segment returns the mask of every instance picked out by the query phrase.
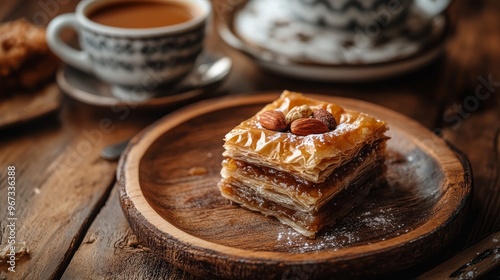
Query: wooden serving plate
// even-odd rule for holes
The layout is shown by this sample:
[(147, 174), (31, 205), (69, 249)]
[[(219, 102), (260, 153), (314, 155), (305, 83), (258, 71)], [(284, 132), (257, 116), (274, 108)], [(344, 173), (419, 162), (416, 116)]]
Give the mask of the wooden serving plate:
[[(230, 203), (220, 195), (217, 187), (222, 158), (223, 136), (237, 124), (253, 115), (266, 104), (277, 98), (278, 94), (226, 98), (202, 102), (173, 113), (147, 128), (132, 140), (120, 161), (117, 174), (121, 205), (132, 229), (141, 241), (176, 266), (195, 275), (226, 278), (277, 279), (293, 277), (300, 279), (334, 276), (348, 277), (391, 272), (411, 266), (429, 257), (451, 241), (460, 229), (470, 197), (472, 184), (471, 170), (467, 160), (461, 153), (452, 149), (441, 139), (411, 119), (379, 106), (353, 99), (310, 95), (314, 98), (337, 103), (345, 107), (365, 112), (387, 121), (390, 127), (388, 147), (389, 151), (387, 182), (373, 190), (365, 203), (350, 213), (338, 224), (321, 232), (316, 239), (305, 238), (272, 218), (246, 210)], [(207, 170), (206, 174), (190, 175), (189, 171), (193, 166)]]
[(27, 93), (14, 93), (13, 96), (0, 100), (0, 129), (16, 125), (22, 123), (44, 116), (57, 110), (60, 104), (60, 93), (57, 84), (53, 83), (50, 83), (35, 92)]

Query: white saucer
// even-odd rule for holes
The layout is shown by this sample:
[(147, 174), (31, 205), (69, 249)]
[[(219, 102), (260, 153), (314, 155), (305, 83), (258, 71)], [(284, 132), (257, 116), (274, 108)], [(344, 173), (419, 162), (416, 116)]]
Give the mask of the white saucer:
[[(250, 56), (265, 69), (290, 76), (313, 80), (345, 82), (378, 80), (402, 74), (426, 65), (442, 53), (447, 33), (448, 21), (445, 16), (438, 16), (423, 25), (425, 15), (411, 11), (407, 20), (398, 27), (383, 32), (373, 33), (358, 32), (358, 34), (315, 26), (296, 19), (289, 12), (286, 0), (252, 0), (230, 12), (225, 20), (219, 22), (219, 31), (221, 36), (228, 44)], [(414, 26), (426, 26), (418, 29)]]
[[(113, 86), (99, 79), (95, 76), (81, 71), (69, 66), (60, 68), (57, 74), (57, 83), (64, 92), (71, 97), (81, 102), (91, 105), (101, 107), (107, 107), (126, 106), (132, 108), (153, 108), (171, 106), (198, 99), (208, 94), (222, 83), (228, 75), (230, 71), (226, 72), (217, 79), (210, 83), (202, 87), (194, 88), (185, 88), (181, 86), (182, 82), (167, 88), (160, 88), (150, 94), (146, 93), (141, 93), (136, 95), (132, 95), (124, 89)], [(207, 52), (203, 52), (192, 71), (196, 71), (200, 68), (206, 67), (205, 63), (219, 58), (222, 54)], [(190, 79), (191, 73), (184, 78), (186, 80)]]

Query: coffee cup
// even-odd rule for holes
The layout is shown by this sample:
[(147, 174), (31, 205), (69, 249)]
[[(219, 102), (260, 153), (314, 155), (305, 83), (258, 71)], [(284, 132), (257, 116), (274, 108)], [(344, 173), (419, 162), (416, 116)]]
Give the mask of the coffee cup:
[[(53, 19), (47, 27), (47, 41), (51, 50), (66, 63), (74, 67), (89, 73), (115, 86), (128, 88), (141, 86), (142, 90), (153, 90), (157, 87), (180, 80), (184, 76), (192, 69), (198, 56), (202, 52), (206, 26), (211, 13), (211, 3), (206, 0), (92, 0), (80, 2), (77, 6), (75, 13), (61, 15)], [(74, 49), (62, 40), (61, 33), (66, 28), (74, 29), (78, 34), (81, 50)]]
[(385, 27), (394, 26), (400, 24), (404, 21), (410, 10), (414, 8), (422, 11), (429, 19), (434, 17), (443, 12), (450, 4), (452, 0), (290, 0), (290, 8), (295, 17), (311, 24), (326, 27), (348, 30), (368, 28), (375, 24), (380, 27)]

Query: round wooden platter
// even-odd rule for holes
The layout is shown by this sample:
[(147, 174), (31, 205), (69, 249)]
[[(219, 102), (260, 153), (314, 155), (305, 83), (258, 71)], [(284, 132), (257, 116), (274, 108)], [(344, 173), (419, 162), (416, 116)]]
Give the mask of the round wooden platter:
[[(224, 135), (240, 122), (252, 116), (266, 104), (277, 98), (278, 94), (268, 94), (226, 98), (198, 103), (169, 115), (149, 127), (133, 139), (120, 160), (117, 174), (121, 205), (131, 227), (141, 242), (181, 269), (200, 276), (247, 279), (277, 279), (295, 277), (302, 279), (330, 276), (352, 277), (392, 272), (412, 266), (429, 257), (450, 242), (460, 229), (467, 207), (472, 187), (470, 166), (465, 156), (447, 145), (447, 143), (411, 119), (379, 106), (357, 100), (329, 96), (307, 95), (314, 98), (336, 103), (348, 108), (368, 113), (388, 122), (390, 126), (388, 152), (386, 183), (376, 187), (362, 205), (354, 209), (334, 227), (325, 229), (314, 239), (305, 238), (276, 220), (231, 204), (220, 195), (217, 187), (222, 158)], [(189, 174), (193, 167), (207, 171), (200, 174)]]
[(49, 83), (42, 88), (34, 92), (22, 93), (15, 93), (10, 97), (0, 100), (0, 129), (12, 126), (29, 121), (56, 111), (59, 107), (60, 103), (60, 94), (59, 89), (56, 83)]

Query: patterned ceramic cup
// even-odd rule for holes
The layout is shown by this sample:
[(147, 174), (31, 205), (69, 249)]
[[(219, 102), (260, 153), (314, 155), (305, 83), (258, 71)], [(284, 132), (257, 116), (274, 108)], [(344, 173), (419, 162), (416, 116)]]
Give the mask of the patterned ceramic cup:
[[(211, 13), (211, 3), (207, 0), (162, 0), (169, 2), (176, 1), (184, 5), (188, 5), (194, 14), (192, 19), (178, 24), (151, 28), (125, 28), (106, 26), (93, 21), (87, 16), (92, 12), (104, 6), (114, 2), (134, 2), (134, 0), (94, 0), (79, 2), (75, 14), (66, 14), (58, 16), (49, 23), (47, 30), (47, 42), (53, 52), (69, 65), (95, 75), (99, 78), (114, 85), (125, 87), (146, 86), (152, 83), (159, 85), (178, 80), (192, 69), (196, 59), (202, 50), (206, 26)], [(72, 48), (61, 39), (61, 31), (66, 28), (72, 28), (78, 32), (82, 51)]]
[(450, 4), (451, 0), (290, 0), (290, 4), (291, 12), (297, 17), (302, 20), (316, 25), (332, 27), (342, 29), (351, 30), (356, 27), (360, 28), (364, 28), (374, 24), (383, 27), (397, 25), (403, 21), (408, 13), (409, 9), (413, 7), (420, 9), (429, 17), (433, 17), (443, 12)]

